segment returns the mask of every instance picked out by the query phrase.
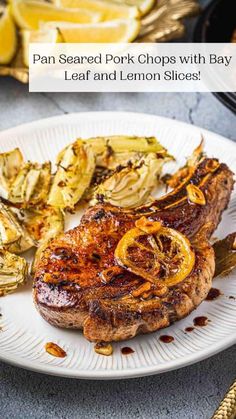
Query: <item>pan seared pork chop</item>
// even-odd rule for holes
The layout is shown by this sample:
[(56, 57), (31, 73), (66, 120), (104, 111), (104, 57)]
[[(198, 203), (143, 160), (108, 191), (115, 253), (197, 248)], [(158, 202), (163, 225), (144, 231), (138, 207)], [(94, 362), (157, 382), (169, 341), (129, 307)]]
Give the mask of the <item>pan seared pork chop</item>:
[[(117, 341), (132, 338), (138, 334), (152, 332), (168, 326), (175, 321), (186, 316), (205, 299), (211, 287), (215, 267), (214, 252), (208, 240), (220, 221), (222, 213), (228, 204), (233, 186), (233, 174), (225, 164), (219, 164), (217, 160), (204, 158), (184, 182), (173, 191), (149, 205), (128, 211), (120, 208), (105, 204), (99, 204), (88, 209), (83, 217), (79, 226), (61, 235), (49, 243), (37, 265), (34, 280), (34, 299), (36, 306), (43, 318), (53, 325), (65, 328), (83, 329), (84, 336), (90, 341), (99, 342)], [(152, 296), (146, 300), (132, 295), (146, 280), (118, 266), (114, 254), (119, 241), (126, 232), (135, 226), (135, 221), (143, 216), (152, 221), (161, 221), (163, 226), (175, 229), (187, 236), (195, 253), (195, 262), (191, 273), (181, 282), (167, 289), (164, 295)], [(191, 202), (188, 198), (185, 187), (190, 184), (195, 185), (203, 192), (206, 202), (204, 206)], [(105, 279), (110, 275), (109, 280)]]

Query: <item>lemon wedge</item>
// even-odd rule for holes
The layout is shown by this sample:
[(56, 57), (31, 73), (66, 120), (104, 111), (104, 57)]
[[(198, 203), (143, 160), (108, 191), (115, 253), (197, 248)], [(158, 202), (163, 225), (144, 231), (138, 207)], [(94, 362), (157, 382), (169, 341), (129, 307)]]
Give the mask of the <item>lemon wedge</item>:
[(146, 14), (151, 10), (154, 5), (156, 1), (157, 0), (113, 0), (116, 2), (120, 4), (126, 4), (130, 6), (136, 6), (139, 10), (142, 16)]
[(46, 23), (41, 26), (44, 29), (53, 29), (58, 28), (60, 34), (63, 42), (72, 43), (125, 43), (133, 41), (137, 36), (139, 32), (140, 28), (140, 22), (135, 19), (127, 19), (125, 20), (118, 20), (88, 24), (78, 24), (59, 22), (50, 22)]
[(0, 8), (0, 39), (4, 40), (4, 42), (0, 42), (0, 64), (6, 64), (10, 63), (14, 56), (16, 51), (17, 45), (17, 38), (15, 25), (9, 11), (9, 8)]
[(101, 18), (101, 14), (90, 11), (83, 9), (73, 9), (61, 8), (56, 6), (52, 4), (41, 1), (35, 0), (13, 0), (11, 4), (11, 11), (16, 22), (19, 27), (23, 29), (38, 29), (40, 21), (61, 21), (77, 23), (87, 23), (98, 22)]
[(64, 7), (71, 8), (81, 7), (94, 12), (98, 12), (102, 14), (102, 20), (105, 21), (117, 19), (128, 19), (138, 17), (140, 13), (137, 7), (128, 5), (123, 2), (119, 3), (114, 2), (105, 0), (54, 0), (56, 4)]
[(32, 43), (56, 43), (61, 41), (61, 38), (59, 34), (57, 29), (51, 29), (47, 30), (37, 30), (33, 31), (29, 30), (22, 30), (21, 32), (23, 51), (23, 62), (26, 67), (30, 66), (29, 65), (29, 44)]

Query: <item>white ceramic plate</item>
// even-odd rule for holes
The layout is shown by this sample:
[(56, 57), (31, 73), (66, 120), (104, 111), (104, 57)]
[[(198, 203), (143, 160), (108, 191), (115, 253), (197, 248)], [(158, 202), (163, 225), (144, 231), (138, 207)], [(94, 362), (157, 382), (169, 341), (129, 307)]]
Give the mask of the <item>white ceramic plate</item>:
[[(110, 358), (95, 354), (92, 344), (86, 341), (80, 331), (60, 330), (49, 325), (39, 315), (33, 305), (30, 284), (21, 288), (15, 293), (0, 299), (1, 318), (0, 323), (2, 330), (0, 334), (0, 358), (4, 361), (26, 368), (49, 374), (78, 378), (101, 379), (124, 378), (150, 375), (182, 367), (204, 359), (228, 347), (236, 342), (236, 299), (228, 297), (236, 297), (236, 277), (235, 273), (214, 281), (214, 286), (220, 289), (223, 295), (213, 302), (203, 302), (199, 308), (185, 319), (176, 323), (167, 329), (148, 335), (137, 337), (131, 341), (114, 344), (114, 354)], [(204, 130), (176, 121), (150, 115), (130, 113), (82, 113), (56, 117), (39, 121), (13, 128), (0, 134), (0, 151), (6, 151), (18, 146), (28, 159), (35, 161), (55, 160), (57, 152), (77, 137), (86, 137), (102, 135), (122, 134), (156, 136), (169, 151), (177, 157), (177, 165), (181, 164), (199, 142), (202, 133), (206, 143), (205, 149), (208, 155), (216, 157), (227, 164), (236, 173), (236, 145), (220, 136)], [(230, 205), (224, 216), (215, 236), (221, 238), (236, 230), (236, 193), (234, 192)], [(45, 352), (44, 346), (49, 340), (57, 343), (67, 351), (67, 357), (63, 359), (53, 357)], [(186, 333), (185, 328), (192, 325), (195, 316), (206, 315), (211, 322), (205, 327), (195, 328), (193, 332)], [(174, 337), (174, 342), (167, 344), (162, 343), (158, 338), (163, 334), (168, 334)], [(135, 352), (129, 355), (122, 355), (120, 349), (125, 346), (130, 346)], [(67, 227), (77, 225), (80, 216), (76, 215), (68, 220)]]

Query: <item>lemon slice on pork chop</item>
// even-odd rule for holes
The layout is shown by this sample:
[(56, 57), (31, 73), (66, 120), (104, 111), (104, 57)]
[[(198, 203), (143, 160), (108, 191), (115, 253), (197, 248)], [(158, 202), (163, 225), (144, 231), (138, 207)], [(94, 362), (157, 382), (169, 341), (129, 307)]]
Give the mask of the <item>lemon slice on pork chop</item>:
[(29, 65), (29, 44), (32, 43), (51, 43), (53, 44), (61, 41), (61, 38), (57, 29), (50, 29), (46, 30), (37, 30), (33, 31), (27, 30), (22, 30), (21, 32), (23, 51), (23, 61), (25, 66), (28, 67)]
[(113, 0), (116, 2), (120, 4), (126, 4), (130, 6), (136, 6), (139, 10), (142, 16), (148, 13), (152, 8), (156, 2), (156, 0)]
[(9, 8), (0, 7), (0, 39), (4, 40), (2, 43), (0, 40), (0, 64), (5, 65), (11, 62), (15, 54), (17, 46), (17, 38), (15, 24), (10, 14), (9, 9)]
[(14, 18), (18, 26), (23, 29), (29, 29), (33, 30), (39, 28), (39, 22), (56, 21), (60, 21), (78, 23), (87, 23), (98, 22), (101, 18), (101, 14), (84, 9), (77, 8), (73, 9), (59, 7), (55, 5), (37, 0), (13, 0), (11, 4), (11, 11)]
[(70, 8), (74, 8), (78, 7), (86, 9), (93, 12), (98, 12), (102, 14), (102, 20), (104, 21), (108, 20), (121, 19), (128, 19), (138, 17), (140, 13), (137, 7), (128, 5), (123, 2), (119, 3), (114, 2), (109, 0), (54, 0), (55, 4), (59, 6)]
[(50, 22), (41, 25), (42, 29), (53, 29), (57, 28), (61, 36), (63, 42), (72, 43), (123, 43), (132, 42), (137, 36), (139, 32), (140, 28), (140, 22), (135, 19), (129, 19), (125, 20), (116, 20), (112, 21), (102, 22), (91, 24), (76, 24), (60, 22)]

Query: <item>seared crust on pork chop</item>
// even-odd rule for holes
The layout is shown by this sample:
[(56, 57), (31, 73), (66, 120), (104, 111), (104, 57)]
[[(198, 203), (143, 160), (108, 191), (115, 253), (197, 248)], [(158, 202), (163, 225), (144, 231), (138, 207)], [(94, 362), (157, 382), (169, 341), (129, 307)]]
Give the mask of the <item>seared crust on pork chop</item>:
[[(131, 338), (140, 333), (152, 332), (167, 326), (173, 322), (186, 316), (204, 300), (210, 290), (215, 267), (214, 252), (208, 240), (220, 221), (222, 213), (228, 204), (233, 186), (233, 174), (225, 164), (218, 164), (218, 160), (205, 158), (199, 164), (192, 175), (175, 190), (148, 206), (127, 211), (110, 205), (100, 204), (88, 209), (82, 219), (80, 225), (51, 241), (45, 250), (37, 266), (34, 281), (34, 301), (42, 317), (53, 325), (65, 328), (83, 329), (84, 336), (90, 341), (99, 342), (117, 341)], [(144, 215), (151, 220), (160, 220), (164, 225), (178, 230), (187, 236), (195, 253), (195, 264), (191, 274), (180, 283), (168, 289), (167, 293), (161, 297), (152, 297), (146, 300), (132, 296), (132, 292), (143, 283), (144, 279), (123, 269), (119, 269), (110, 279), (109, 283), (105, 283), (102, 272), (117, 265), (114, 256), (114, 252), (121, 237), (134, 226), (135, 221)], [(195, 204), (189, 201), (185, 187), (190, 183), (196, 185), (205, 195), (206, 205)]]

